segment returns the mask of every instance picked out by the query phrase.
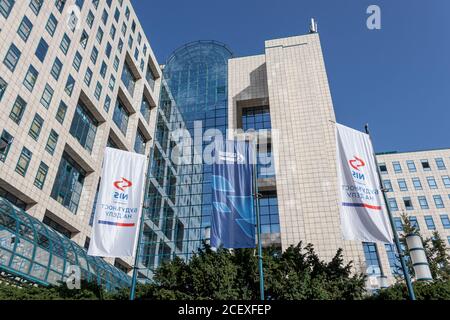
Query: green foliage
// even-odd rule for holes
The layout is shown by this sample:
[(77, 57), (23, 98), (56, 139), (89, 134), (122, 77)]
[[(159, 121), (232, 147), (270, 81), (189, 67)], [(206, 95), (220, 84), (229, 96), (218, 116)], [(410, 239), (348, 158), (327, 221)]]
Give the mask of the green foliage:
[[(258, 260), (253, 249), (238, 249), (233, 251), (222, 249), (213, 252), (210, 247), (206, 246), (187, 263), (179, 259), (165, 263), (157, 269), (154, 279), (154, 283), (137, 286), (136, 299), (178, 299), (201, 300), (207, 299), (222, 300), (228, 299), (251, 300), (259, 299), (259, 283)], [(321, 261), (310, 243), (305, 248), (301, 244), (289, 247), (285, 252), (281, 253), (275, 247), (264, 250), (265, 291), (267, 298), (275, 300), (326, 299), (361, 299), (364, 295), (365, 276), (361, 275), (351, 275), (351, 263), (344, 264), (342, 250), (338, 250), (334, 258), (329, 262)], [(128, 290), (124, 290), (115, 294), (114, 299), (127, 299)]]
[(22, 285), (18, 286), (4, 282), (0, 282), (0, 300), (94, 300), (103, 299), (104, 293), (101, 287), (96, 284), (85, 281), (81, 281), (81, 290), (69, 290), (65, 284), (58, 286), (50, 286), (46, 287), (29, 285)]
[[(450, 300), (450, 281), (439, 281), (427, 282), (418, 282), (414, 283), (414, 289), (417, 300)], [(370, 297), (370, 299), (375, 300), (404, 300), (408, 299), (408, 294), (406, 284), (400, 282), (388, 288), (380, 290), (378, 294)]]

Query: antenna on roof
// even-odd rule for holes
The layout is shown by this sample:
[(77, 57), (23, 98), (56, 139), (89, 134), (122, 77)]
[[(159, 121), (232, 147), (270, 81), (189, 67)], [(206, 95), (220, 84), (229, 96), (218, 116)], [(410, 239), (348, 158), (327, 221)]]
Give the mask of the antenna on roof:
[(311, 18), (310, 28), (309, 32), (312, 33), (317, 33), (318, 31), (317, 23), (314, 18)]

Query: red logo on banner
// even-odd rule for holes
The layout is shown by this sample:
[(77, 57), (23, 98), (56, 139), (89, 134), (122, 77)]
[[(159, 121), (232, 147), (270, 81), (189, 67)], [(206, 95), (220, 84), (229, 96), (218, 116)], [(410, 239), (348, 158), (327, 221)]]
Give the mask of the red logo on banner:
[(114, 187), (118, 189), (118, 190), (125, 191), (125, 189), (130, 187), (132, 186), (132, 182), (122, 177), (121, 180), (117, 181), (116, 181), (113, 183)]
[(365, 166), (365, 162), (363, 160), (356, 156), (354, 156), (354, 159), (350, 160), (349, 161), (350, 166), (354, 169), (358, 171), (360, 171), (360, 169), (358, 168)]

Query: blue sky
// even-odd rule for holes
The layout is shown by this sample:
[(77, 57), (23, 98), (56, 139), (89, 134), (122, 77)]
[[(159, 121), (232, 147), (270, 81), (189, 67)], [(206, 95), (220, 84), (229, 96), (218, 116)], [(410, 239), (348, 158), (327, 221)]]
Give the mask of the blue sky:
[[(446, 0), (313, 0), (228, 0), (224, 1), (210, 0), (167, 0), (163, 1), (131, 0), (159, 61), (163, 63), (174, 49), (188, 42), (198, 40), (216, 40), (227, 44), (237, 57), (263, 53), (264, 40), (307, 33), (310, 16), (317, 19), (337, 121), (362, 131), (365, 122), (369, 123), (376, 151), (402, 151), (450, 147), (450, 1)], [(366, 8), (373, 3), (381, 8), (381, 30), (368, 30), (366, 26)]]

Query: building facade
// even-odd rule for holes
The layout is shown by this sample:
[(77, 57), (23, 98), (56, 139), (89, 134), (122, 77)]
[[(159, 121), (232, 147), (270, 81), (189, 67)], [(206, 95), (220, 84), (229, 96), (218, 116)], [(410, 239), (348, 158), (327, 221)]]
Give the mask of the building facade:
[[(81, 248), (89, 246), (93, 209), (100, 178), (104, 149), (108, 146), (145, 154), (149, 153), (155, 127), (156, 112), (160, 87), (161, 70), (129, 0), (74, 0), (70, 1), (52, 0), (0, 0), (0, 196), (42, 223), (63, 235)], [(131, 259), (108, 259), (110, 263), (127, 273), (131, 268)], [(14, 257), (3, 260), (1, 264), (14, 269)], [(24, 275), (32, 270), (17, 266)], [(47, 275), (43, 275), (42, 282), (50, 281)]]

